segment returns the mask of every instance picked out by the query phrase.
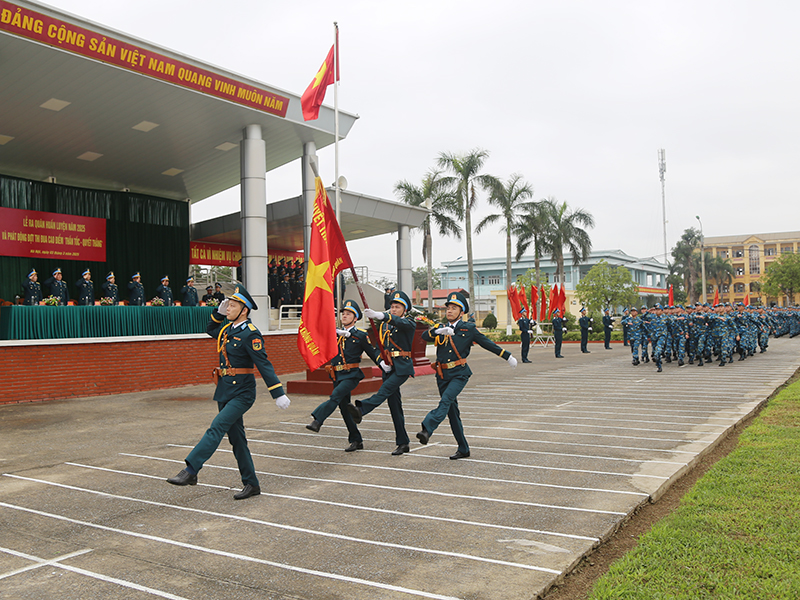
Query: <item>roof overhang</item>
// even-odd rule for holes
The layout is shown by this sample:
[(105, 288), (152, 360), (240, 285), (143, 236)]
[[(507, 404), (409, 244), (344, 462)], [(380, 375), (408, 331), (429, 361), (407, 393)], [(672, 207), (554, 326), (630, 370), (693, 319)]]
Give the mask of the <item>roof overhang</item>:
[[(122, 189), (169, 198), (199, 201), (240, 183), (240, 143), (245, 126), (259, 124), (266, 142), (266, 171), (300, 158), (305, 142), (314, 142), (318, 149), (334, 143), (334, 110), (323, 105), (318, 119), (307, 123), (303, 120), (299, 96), (172, 51), (33, 1), (0, 2), (0, 169), (4, 174), (37, 180), (53, 177), (58, 183), (98, 189)], [(347, 135), (358, 116), (340, 111), (340, 138)], [(115, 56), (103, 56), (98, 51), (100, 41), (116, 45)], [(121, 61), (124, 48), (135, 48), (145, 58), (133, 65), (130, 53)], [(17, 13), (35, 20), (13, 25)], [(60, 24), (74, 36), (59, 40)], [(249, 102), (239, 94), (244, 89), (257, 95)], [(232, 86), (228, 100), (220, 87), (224, 82)], [(207, 75), (198, 84), (191, 73)], [(150, 58), (158, 58), (159, 62), (150, 67)], [(84, 33), (82, 47), (77, 36)]]
[[(413, 227), (419, 227), (430, 212), (426, 209), (349, 191), (341, 191), (341, 226), (345, 239), (349, 241), (389, 233), (397, 233), (398, 224)], [(268, 247), (286, 250), (302, 250), (304, 246), (303, 233), (303, 197), (299, 196), (272, 203), (267, 205), (268, 237)], [(241, 214), (237, 212), (228, 215), (192, 224), (191, 235), (192, 241), (241, 245)], [(328, 190), (329, 196), (333, 198), (333, 192)]]

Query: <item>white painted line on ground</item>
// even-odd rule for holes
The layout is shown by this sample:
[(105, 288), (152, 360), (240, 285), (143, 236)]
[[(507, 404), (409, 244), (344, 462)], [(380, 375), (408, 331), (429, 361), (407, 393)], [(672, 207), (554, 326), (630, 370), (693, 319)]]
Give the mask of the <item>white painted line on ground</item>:
[(435, 555), (467, 560), (554, 574), (561, 573), (556, 570), (519, 563), (488, 558), (469, 554), (439, 550), (356, 537), (315, 530), (236, 515), (188, 507), (174, 505), (166, 503), (114, 494), (38, 479), (9, 474), (2, 474), (5, 476), (105, 497), (176, 510), (250, 523), (294, 532), (350, 542)]
[(563, 404), (557, 406), (557, 408), (563, 407), (573, 403), (575, 401), (570, 401)]
[(324, 578), (365, 585), (371, 587), (399, 592), (439, 600), (460, 600), (453, 597), (430, 593), (352, 577), (319, 571), (275, 562), (235, 553), (207, 548), (200, 546), (160, 537), (105, 526), (28, 508), (0, 502), (0, 507), (4, 507), (87, 527), (161, 543), (233, 559), (260, 564), (300, 573), (318, 576)]
[[(259, 456), (284, 460), (334, 465), (352, 466), (360, 468), (371, 468), (406, 472), (414, 474), (424, 474), (450, 476), (488, 481), (493, 481), (503, 483), (520, 483), (526, 485), (543, 485), (568, 489), (586, 490), (587, 488), (564, 486), (552, 486), (548, 484), (540, 484), (510, 480), (494, 479), (490, 478), (438, 472), (432, 472), (409, 469), (338, 462), (332, 462), (257, 454)], [(532, 465), (475, 459), (470, 458), (470, 463), (488, 464), (513, 467), (535, 469), (547, 471), (564, 471), (585, 474), (591, 474), (613, 476), (630, 477), (634, 474), (628, 473), (611, 472), (536, 465)], [(304, 448), (315, 447), (309, 445), (250, 438), (247, 442), (253, 442), (283, 446)], [(416, 446), (413, 450), (418, 450), (433, 446), (441, 442), (436, 442), (423, 446)], [(449, 457), (431, 456), (424, 456), (435, 460), (449, 459)], [(641, 477), (650, 477), (658, 479), (669, 479), (666, 477), (647, 475)], [(605, 491), (592, 489), (591, 491)]]
[[(8, 549), (0, 548), (0, 551), (8, 553), (29, 560), (36, 561), (37, 564), (15, 571), (20, 572), (44, 566), (50, 566), (55, 567), (78, 574), (131, 589), (172, 600), (189, 600), (185, 598), (166, 592), (134, 583), (73, 566), (62, 564), (59, 561), (90, 552), (90, 549), (76, 552), (53, 559), (48, 560)], [(6, 576), (1, 575), (0, 579)]]
[[(251, 454), (255, 456), (277, 460), (335, 466), (352, 467), (362, 470), (369, 469), (407, 473), (415, 475), (423, 475), (449, 477), (461, 479), (484, 481), (507, 484), (591, 492), (641, 496), (648, 497), (647, 493), (595, 488), (580, 487), (493, 478), (482, 476), (474, 476), (457, 473), (450, 473), (393, 467), (389, 467), (359, 463), (334, 462), (255, 453)], [(619, 476), (630, 478), (631, 474), (600, 472), (572, 469), (544, 467), (536, 465), (516, 465), (518, 464), (484, 461), (490, 464), (539, 469), (550, 471), (565, 471), (586, 474), (593, 474)], [(269, 444), (290, 445), (282, 442), (273, 442), (255, 439), (250, 439), (249, 442), (253, 442)], [(167, 446), (191, 449), (193, 446), (173, 444)], [(218, 449), (217, 452), (232, 453), (232, 450)], [(665, 478), (652, 476), (659, 479)]]
[[(332, 483), (392, 491), (431, 495), (449, 498), (455, 498), (467, 500), (474, 500), (512, 505), (527, 506), (551, 509), (613, 515), (624, 515), (628, 513), (553, 505), (497, 498), (449, 493), (424, 489), (404, 488), (343, 480), (326, 479), (261, 471), (256, 470), (257, 474), (274, 477), (280, 477), (315, 482)], [(151, 456), (126, 453), (119, 453), (120, 455), (166, 462), (184, 464), (185, 461)], [(239, 472), (238, 468), (219, 465), (213, 465), (205, 464), (204, 468), (214, 468)]]
[[(275, 498), (333, 506), (350, 510), (358, 510), (426, 520), (437, 521), (477, 527), (507, 530), (516, 532), (529, 533), (580, 540), (599, 541), (599, 538), (526, 528), (506, 526), (496, 524), (427, 515), (358, 505), (283, 494), (278, 494), (267, 492), (262, 489), (261, 495)], [(164, 480), (163, 476), (156, 476), (148, 474), (119, 470), (76, 463), (67, 462), (66, 465), (152, 479)], [(232, 489), (224, 486), (208, 486), (217, 488)], [(197, 486), (209, 485), (198, 482)]]
[(0, 579), (7, 578), (25, 572), (47, 566), (53, 566), (60, 561), (92, 552), (92, 549), (84, 549), (50, 559), (45, 559), (10, 549), (6, 548), (0, 547), (0, 552), (8, 554), (34, 562), (34, 564), (19, 568), (6, 573), (0, 574)]
[(639, 383), (643, 382), (647, 380), (648, 379), (645, 378), (641, 379), (634, 381), (634, 383)]
[(409, 453), (412, 453), (423, 450), (440, 445), (442, 443), (440, 442), (434, 442), (426, 445), (422, 445), (414, 447), (409, 450)]

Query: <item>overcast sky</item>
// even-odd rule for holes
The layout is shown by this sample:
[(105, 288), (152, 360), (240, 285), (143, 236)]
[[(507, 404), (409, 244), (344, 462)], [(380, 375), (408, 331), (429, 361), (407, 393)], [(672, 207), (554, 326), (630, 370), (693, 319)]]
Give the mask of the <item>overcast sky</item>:
[[(503, 179), (518, 172), (534, 187), (536, 200), (551, 196), (592, 212), (597, 222), (590, 234), (596, 250), (619, 249), (637, 257), (663, 256), (661, 192), (657, 155), (659, 147), (667, 150), (666, 194), (668, 247), (701, 216), (706, 236), (800, 230), (797, 196), (800, 159), (799, 3), (795, 0), (547, 1), (406, 0), (402, 2), (306, 0), (296, 2), (144, 0), (126, 4), (104, 0), (49, 0), (53, 6), (282, 89), (302, 94), (332, 45), (332, 21), (340, 24), (341, 65), (340, 108), (361, 116), (340, 146), (340, 169), (353, 191), (394, 199), (393, 186), (401, 178), (418, 183), (442, 150), (459, 153), (478, 147), (491, 152), (484, 171)], [(369, 266), (372, 274), (394, 274), (396, 234), (349, 244), (355, 263)], [(299, 161), (268, 174), (269, 201), (300, 194), (300, 168)], [(195, 221), (238, 210), (238, 188), (193, 206)], [(498, 228), (475, 237), (475, 257), (503, 256), (504, 248)], [(466, 255), (464, 241), (434, 238), (434, 265)], [(323, 180), (333, 182), (333, 147), (319, 151)], [(422, 265), (421, 235), (412, 236), (413, 265)], [(474, 222), (492, 211), (483, 194)], [(325, 104), (334, 104), (331, 87)]]

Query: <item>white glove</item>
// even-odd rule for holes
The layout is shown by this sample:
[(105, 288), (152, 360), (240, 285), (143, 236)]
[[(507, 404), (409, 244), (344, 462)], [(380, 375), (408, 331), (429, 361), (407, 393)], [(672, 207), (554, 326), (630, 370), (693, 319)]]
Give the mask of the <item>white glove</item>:
[(563, 327), (562, 330), (564, 333), (567, 332), (567, 328), (565, 327)]
[(224, 300), (220, 302), (219, 306), (217, 308), (217, 312), (223, 315), (227, 315), (227, 307), (229, 303), (230, 302), (228, 298), (225, 298)]
[(438, 335), (442, 335), (451, 336), (454, 334), (454, 330), (452, 327), (446, 326), (445, 327), (441, 327), (434, 330), (434, 333)]
[(364, 314), (367, 318), (379, 321), (386, 319), (386, 314), (382, 312), (379, 312), (369, 308), (364, 309)]
[(349, 330), (341, 329), (336, 329), (337, 336), (338, 335), (346, 338), (350, 337), (351, 334)]
[(285, 394), (275, 399), (276, 400), (276, 404), (279, 408), (283, 410), (287, 409), (290, 405), (290, 400)]
[(516, 368), (517, 364), (518, 364), (516, 359), (512, 356), (508, 356), (510, 357), (506, 360), (511, 368)]
[(384, 372), (389, 373), (391, 370), (391, 365), (388, 365), (385, 361), (381, 360), (378, 365)]
[(593, 331), (593, 328), (592, 327), (588, 327), (588, 331)]
[(593, 318), (590, 318), (589, 321), (592, 322), (593, 322)]
[(528, 330), (529, 335), (533, 335), (534, 333), (534, 331), (532, 330)]

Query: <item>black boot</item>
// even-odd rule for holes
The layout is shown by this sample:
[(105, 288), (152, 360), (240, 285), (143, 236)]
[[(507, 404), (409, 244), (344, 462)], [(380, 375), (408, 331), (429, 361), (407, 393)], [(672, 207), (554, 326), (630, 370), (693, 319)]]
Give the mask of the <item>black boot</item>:
[(678, 362), (678, 366), (684, 366), (685, 363), (684, 362), (682, 359), (679, 359)]
[(698, 361), (697, 366), (701, 367), (705, 364), (704, 363), (702, 356), (698, 358)]
[(660, 361), (658, 361), (657, 363), (656, 361), (657, 371), (658, 373), (662, 372), (662, 365)]

